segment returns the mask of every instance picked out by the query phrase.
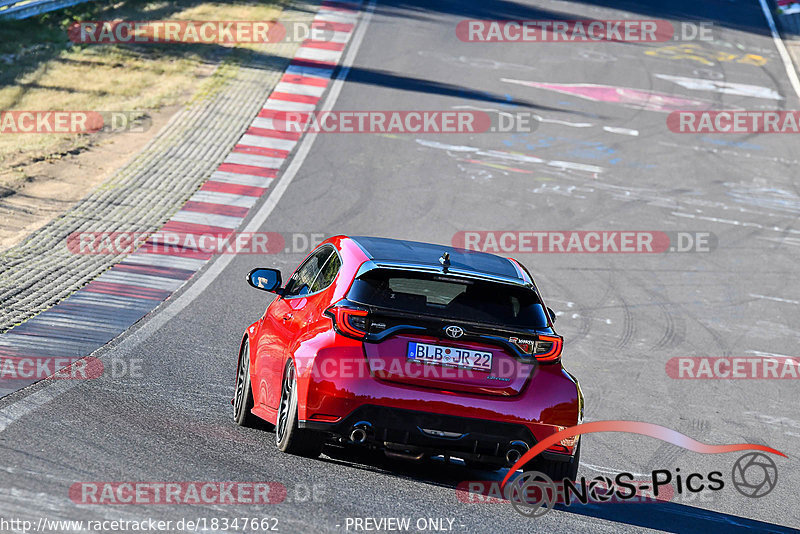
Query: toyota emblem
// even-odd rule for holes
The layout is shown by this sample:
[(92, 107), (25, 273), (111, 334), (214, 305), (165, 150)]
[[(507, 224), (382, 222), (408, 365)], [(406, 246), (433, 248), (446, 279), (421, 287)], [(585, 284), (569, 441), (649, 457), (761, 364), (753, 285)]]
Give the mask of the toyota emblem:
[(461, 327), (455, 326), (449, 326), (444, 330), (447, 336), (454, 339), (459, 338), (464, 335), (464, 331)]

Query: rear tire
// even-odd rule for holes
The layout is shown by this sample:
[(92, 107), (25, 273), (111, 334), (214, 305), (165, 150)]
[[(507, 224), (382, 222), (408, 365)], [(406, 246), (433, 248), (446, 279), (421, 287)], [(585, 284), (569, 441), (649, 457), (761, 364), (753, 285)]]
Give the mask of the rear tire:
[(526, 464), (523, 471), (537, 471), (546, 475), (555, 482), (560, 482), (566, 479), (573, 481), (577, 479), (580, 457), (580, 441), (573, 456), (572, 462), (550, 461), (543, 459), (541, 455)]
[(237, 425), (245, 427), (255, 427), (258, 423), (258, 418), (251, 413), (254, 403), (252, 392), (250, 373), (249, 339), (246, 339), (242, 346), (238, 360), (234, 402), (234, 420)]
[(320, 435), (312, 431), (298, 428), (298, 411), (297, 384), (293, 362), (289, 360), (286, 366), (281, 388), (281, 396), (278, 411), (276, 429), (276, 444), (279, 450), (291, 454), (309, 457), (317, 457), (321, 452), (323, 441)]

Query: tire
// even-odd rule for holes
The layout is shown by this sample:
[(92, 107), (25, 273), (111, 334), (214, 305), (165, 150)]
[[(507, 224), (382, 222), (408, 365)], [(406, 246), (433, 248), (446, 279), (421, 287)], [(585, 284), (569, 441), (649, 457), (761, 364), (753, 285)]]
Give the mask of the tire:
[(278, 411), (276, 429), (276, 445), (279, 450), (291, 454), (308, 457), (317, 457), (321, 452), (323, 441), (319, 435), (310, 430), (298, 428), (298, 411), (297, 384), (293, 362), (289, 360), (285, 368), (284, 376), (281, 387), (281, 396)]
[(574, 456), (572, 462), (547, 461), (539, 456), (526, 464), (523, 471), (537, 471), (546, 475), (555, 482), (559, 482), (568, 479), (574, 482), (577, 478), (580, 459), (580, 441)]
[(249, 339), (246, 339), (242, 346), (238, 359), (237, 372), (234, 401), (234, 421), (237, 425), (250, 428), (258, 426), (258, 418), (251, 413), (254, 403), (252, 392), (250, 375), (249, 370), (250, 364)]

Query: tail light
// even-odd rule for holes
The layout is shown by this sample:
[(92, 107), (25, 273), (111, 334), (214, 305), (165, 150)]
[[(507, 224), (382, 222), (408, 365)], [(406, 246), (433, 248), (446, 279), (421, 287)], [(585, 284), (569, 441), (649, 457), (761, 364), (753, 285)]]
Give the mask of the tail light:
[(332, 319), (336, 331), (343, 335), (357, 339), (364, 339), (368, 331), (368, 311), (364, 309), (351, 306), (340, 301), (327, 309), (324, 314)]
[[(560, 448), (565, 452), (569, 452), (570, 449), (574, 448), (578, 443), (581, 435), (576, 435), (574, 436), (562, 439), (559, 443), (552, 446), (551, 449), (557, 450)], [(560, 426), (556, 425), (556, 433), (564, 430), (568, 427)]]
[(525, 354), (533, 357), (540, 363), (552, 363), (557, 361), (560, 357), (563, 345), (563, 340), (560, 336), (542, 335), (538, 335), (536, 340), (525, 340), (513, 337), (508, 339), (513, 343)]

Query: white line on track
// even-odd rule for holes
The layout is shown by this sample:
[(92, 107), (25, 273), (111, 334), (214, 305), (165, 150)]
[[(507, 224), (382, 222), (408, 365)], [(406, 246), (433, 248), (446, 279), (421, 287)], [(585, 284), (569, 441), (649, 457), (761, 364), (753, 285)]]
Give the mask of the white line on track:
[(779, 302), (794, 304), (800, 304), (800, 301), (770, 296), (761, 295), (757, 294), (749, 294), (749, 296), (753, 298), (769, 300)]
[[(159, 311), (140, 328), (122, 341), (115, 350), (130, 351), (153, 335), (170, 320), (176, 316), (204, 292), (234, 259), (235, 255), (222, 255), (213, 260), (208, 269), (198, 277), (186, 291), (173, 301), (167, 301)], [(308, 155), (318, 133), (308, 132), (302, 140), (297, 152), (283, 175), (264, 203), (242, 231), (247, 232), (255, 232), (266, 221), (287, 189)], [(0, 410), (0, 432), (4, 431), (8, 426), (28, 414), (47, 404), (81, 382), (53, 380), (51, 384)], [(361, 45), (374, 10), (376, 0), (371, 0), (353, 34), (352, 41), (341, 64), (341, 68), (320, 110), (331, 111), (342, 89), (345, 79)]]
[(789, 53), (777, 30), (774, 19), (767, 4), (766, 0), (759, 0), (763, 12), (771, 33), (773, 41), (778, 51), (783, 63), (789, 79), (797, 97), (800, 98), (800, 81)]

